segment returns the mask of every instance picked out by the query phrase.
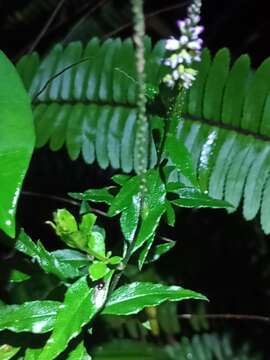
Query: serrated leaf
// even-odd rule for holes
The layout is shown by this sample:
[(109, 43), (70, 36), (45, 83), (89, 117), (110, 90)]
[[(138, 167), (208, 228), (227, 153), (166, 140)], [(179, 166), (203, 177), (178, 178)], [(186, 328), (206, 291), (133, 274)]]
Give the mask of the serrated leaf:
[(156, 306), (165, 301), (179, 301), (188, 299), (207, 300), (205, 296), (190, 290), (184, 289), (178, 286), (169, 286), (160, 284), (156, 284), (148, 282), (135, 282), (133, 283), (122, 286), (113, 292), (102, 313), (102, 314), (121, 315), (128, 315), (135, 314), (147, 307), (152, 306)]
[[(142, 246), (143, 246), (146, 241), (153, 236), (159, 224), (160, 219), (165, 210), (166, 190), (164, 185), (157, 170), (150, 170), (145, 174), (146, 180), (146, 191), (143, 203), (142, 216), (141, 226), (137, 236), (133, 250), (133, 253)], [(143, 254), (140, 262), (142, 267)], [(150, 242), (148, 251), (150, 250)]]
[(53, 252), (51, 253), (47, 251), (39, 241), (35, 244), (26, 233), (22, 230), (16, 242), (15, 248), (19, 251), (24, 253), (24, 254), (28, 255), (37, 261), (40, 266), (45, 272), (54, 274), (61, 279), (72, 278), (80, 276), (80, 272), (76, 265), (72, 264), (72, 262), (64, 261), (59, 260), (59, 253), (55, 256)]
[(14, 332), (21, 332), (26, 331), (38, 334), (45, 333), (51, 331), (53, 327), (60, 304), (59, 302), (55, 301), (43, 300), (45, 301), (37, 301), (27, 302), (21, 305), (6, 305), (1, 308), (0, 326), (0, 330), (8, 329)]
[(0, 53), (0, 131), (1, 137), (0, 150), (0, 228), (9, 236), (15, 238), (15, 215), (19, 195), (26, 172), (29, 165), (35, 142), (33, 118), (30, 101), (22, 82), (15, 68), (1, 50)]
[(125, 182), (123, 186), (119, 192), (115, 197), (108, 211), (108, 215), (110, 216), (114, 216), (118, 214), (129, 207), (133, 200), (133, 196), (135, 195), (135, 196), (139, 193), (140, 177), (138, 176), (134, 176)]
[(175, 205), (180, 207), (195, 208), (203, 208), (207, 207), (214, 208), (232, 208), (233, 206), (229, 203), (223, 200), (215, 199), (214, 199), (210, 197), (206, 194), (200, 192), (196, 189), (188, 187), (178, 189), (177, 194), (179, 195), (179, 199), (177, 199), (170, 202)]
[(168, 156), (173, 163), (177, 168), (181, 174), (185, 177), (196, 187), (198, 187), (198, 182), (196, 178), (196, 175), (191, 156), (189, 152), (185, 146), (183, 141), (181, 138), (177, 138), (175, 134), (169, 133), (166, 140), (165, 146), (165, 150)]
[(55, 322), (53, 331), (50, 337), (47, 341), (41, 353), (38, 358), (38, 360), (42, 360), (55, 359), (68, 345), (69, 341), (80, 333), (82, 327), (91, 320), (98, 310), (98, 309), (93, 301), (93, 294), (94, 290), (89, 288), (86, 277), (82, 277), (73, 284), (70, 287), (66, 292), (64, 301), (58, 312)]
[(156, 230), (159, 224), (162, 214), (166, 211), (165, 204), (160, 203), (162, 204), (157, 204), (155, 208), (151, 210), (147, 216), (142, 222), (140, 230), (136, 239), (135, 244), (133, 250), (133, 252), (137, 251), (150, 237), (152, 237)]
[(90, 360), (92, 359), (90, 355), (88, 354), (86, 349), (82, 341), (74, 350), (69, 353), (67, 360)]

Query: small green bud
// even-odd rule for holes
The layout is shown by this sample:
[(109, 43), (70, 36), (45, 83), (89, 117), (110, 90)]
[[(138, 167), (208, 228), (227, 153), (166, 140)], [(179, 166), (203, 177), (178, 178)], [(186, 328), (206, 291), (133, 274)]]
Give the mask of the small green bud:
[(109, 270), (105, 263), (97, 261), (94, 261), (89, 267), (89, 273), (91, 280), (96, 281), (102, 279), (106, 274)]
[[(59, 209), (53, 214), (54, 226), (57, 235), (61, 237), (72, 233), (78, 231), (77, 223), (74, 217), (68, 210), (64, 209)], [(52, 224), (53, 223), (49, 222), (48, 223), (52, 225)]]

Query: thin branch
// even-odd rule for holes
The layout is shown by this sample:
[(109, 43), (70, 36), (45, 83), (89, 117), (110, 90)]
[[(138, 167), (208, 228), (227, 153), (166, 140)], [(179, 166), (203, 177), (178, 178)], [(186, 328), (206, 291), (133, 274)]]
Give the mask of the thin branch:
[(89, 16), (101, 7), (105, 5), (108, 0), (100, 0), (94, 7), (89, 9), (86, 14), (83, 15), (73, 27), (68, 33), (62, 41), (63, 42), (65, 43), (72, 33), (75, 31), (86, 21)]
[[(62, 197), (50, 194), (41, 193), (28, 191), (22, 191), (21, 194), (25, 196), (30, 196), (35, 197), (48, 199), (64, 203), (78, 207), (80, 207), (80, 202), (78, 201)], [(98, 209), (94, 208), (91, 207), (91, 211), (95, 213), (104, 217), (108, 217), (107, 213), (104, 212)]]
[(41, 31), (38, 35), (37, 37), (30, 48), (29, 47), (28, 53), (32, 53), (41, 40), (45, 35), (55, 18), (61, 9), (64, 4), (66, 0), (61, 0), (56, 7), (46, 23), (45, 24)]
[(94, 58), (93, 56), (91, 57), (84, 58), (76, 62), (71, 64), (64, 68), (62, 70), (55, 74), (47, 80), (41, 89), (33, 96), (32, 103), (34, 103), (41, 93), (46, 90), (46, 89), (53, 80), (64, 73), (65, 72), (69, 70), (75, 66), (79, 65), (84, 62), (91, 60), (93, 58)]
[(203, 318), (217, 320), (217, 319), (222, 320), (232, 320), (251, 321), (257, 321), (261, 322), (270, 323), (270, 317), (262, 316), (258, 315), (240, 314), (207, 314), (203, 315), (191, 314), (182, 314), (178, 316), (179, 319), (183, 319), (190, 320), (194, 318), (203, 319)]
[[(170, 6), (163, 8), (147, 14), (145, 16), (145, 22), (146, 22), (151, 18), (158, 15), (177, 9), (184, 7), (185, 7), (190, 4), (190, 1), (183, 2), (185, 3)], [(131, 26), (132, 26), (133, 22), (131, 21), (114, 30), (104, 35), (103, 38), (106, 38), (111, 37), (128, 28)]]

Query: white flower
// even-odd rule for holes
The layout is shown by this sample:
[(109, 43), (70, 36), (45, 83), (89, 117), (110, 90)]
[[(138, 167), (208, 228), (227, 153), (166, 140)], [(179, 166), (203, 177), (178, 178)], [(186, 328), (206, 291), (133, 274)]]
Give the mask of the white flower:
[(180, 47), (179, 41), (178, 40), (174, 38), (171, 38), (167, 40), (166, 43), (165, 48), (168, 50), (178, 50)]
[(169, 51), (175, 52), (167, 58), (163, 63), (172, 69), (172, 75), (166, 75), (163, 80), (167, 85), (171, 87), (180, 79), (181, 79), (185, 88), (190, 88), (196, 76), (196, 71), (189, 67), (192, 62), (197, 62), (201, 60), (201, 52), (203, 41), (199, 36), (203, 31), (205, 27), (198, 25), (200, 20), (201, 0), (194, 0), (192, 4), (188, 9), (188, 17), (184, 20), (178, 20), (177, 24), (181, 33), (180, 39), (172, 38), (166, 40), (165, 48)]

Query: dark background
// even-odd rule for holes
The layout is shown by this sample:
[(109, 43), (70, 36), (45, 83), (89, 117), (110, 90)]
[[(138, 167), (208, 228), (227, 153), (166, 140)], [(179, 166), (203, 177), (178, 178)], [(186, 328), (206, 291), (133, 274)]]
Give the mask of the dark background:
[[(159, 273), (188, 288), (196, 289), (208, 296), (211, 301), (207, 308), (208, 313), (261, 315), (268, 316), (270, 312), (269, 289), (270, 271), (269, 238), (262, 233), (258, 221), (245, 222), (240, 211), (230, 216), (225, 211), (203, 210), (180, 210), (178, 215), (176, 228), (172, 229), (162, 226), (160, 234), (177, 240), (177, 246), (171, 255), (165, 256), (158, 266)], [(81, 159), (71, 163), (64, 149), (55, 154), (44, 148), (34, 154), (19, 205), (18, 216), (20, 223), (34, 239), (41, 238), (48, 248), (56, 248), (60, 245), (43, 221), (50, 219), (53, 209), (66, 206), (76, 214), (79, 209), (68, 202), (67, 191), (82, 191), (91, 187), (100, 187), (109, 183), (113, 170), (102, 171), (96, 166), (86, 166)], [(229, 47), (233, 59), (244, 53), (249, 53), (253, 66), (257, 67), (270, 53), (270, 14), (265, 1), (229, 0), (203, 0), (202, 22), (205, 27), (204, 38), (205, 44), (213, 53), (224, 46)], [(66, 0), (61, 10), (36, 47), (37, 52), (45, 53), (55, 42), (81, 39), (85, 40), (96, 34), (104, 38), (112, 34), (123, 38), (131, 35), (131, 19), (126, 11), (120, 12), (128, 6), (127, 1), (100, 1)], [(16, 61), (31, 48), (40, 32), (57, 5), (57, 1), (1, 0), (0, 5), (0, 48)], [(179, 0), (161, 1), (145, 0), (145, 6), (147, 33), (155, 40), (173, 35), (177, 36), (176, 20), (185, 16), (184, 2)], [(215, 331), (233, 331), (239, 341), (249, 341), (256, 349), (265, 351), (266, 359), (269, 359), (270, 349), (268, 340), (270, 324), (251, 320), (213, 320), (209, 323)], [(114, 24), (109, 24), (101, 15), (104, 8), (109, 2), (120, 13)], [(91, 18), (102, 23), (101, 30), (85, 25)], [(85, 17), (85, 21), (75, 32), (73, 27)], [(35, 6), (31, 9), (32, 3), (40, 3), (39, 7)], [(110, 224), (104, 220), (104, 225), (109, 228)], [(62, 198), (57, 200), (54, 196)], [(110, 236), (112, 243), (114, 238)]]

